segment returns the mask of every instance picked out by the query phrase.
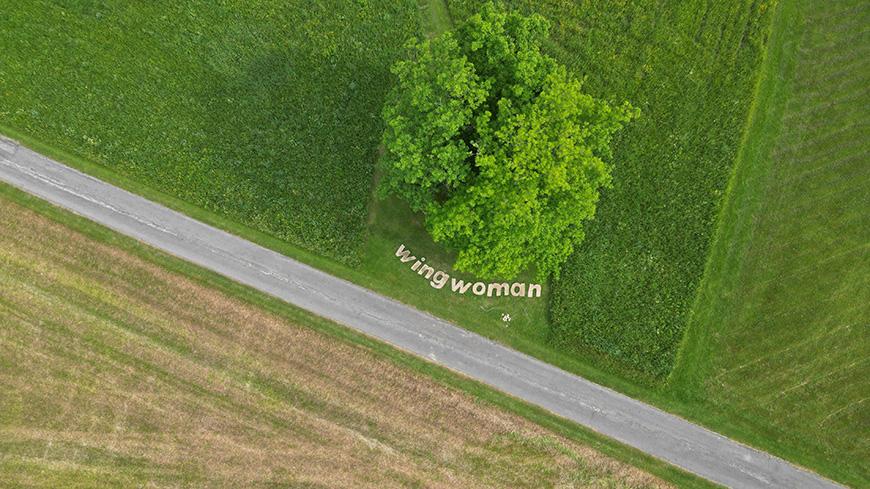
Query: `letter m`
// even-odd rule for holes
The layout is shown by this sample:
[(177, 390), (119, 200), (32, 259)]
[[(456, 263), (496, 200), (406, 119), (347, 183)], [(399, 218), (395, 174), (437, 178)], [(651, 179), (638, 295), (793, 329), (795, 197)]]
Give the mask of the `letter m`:
[(509, 283), (491, 283), (488, 285), (487, 296), (492, 297), (494, 292), (497, 297), (502, 295), (507, 296), (509, 295)]

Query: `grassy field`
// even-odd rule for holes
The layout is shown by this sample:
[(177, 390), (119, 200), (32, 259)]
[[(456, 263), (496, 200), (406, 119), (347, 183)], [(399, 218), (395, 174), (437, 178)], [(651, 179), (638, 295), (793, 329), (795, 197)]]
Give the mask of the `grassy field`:
[[(452, 255), (430, 241), (416, 216), (394, 200), (371, 202), (364, 220), (380, 123), (359, 115), (376, 113), (388, 83), (386, 69), (402, 36), (420, 29), (431, 34), (450, 25), (443, 2), (385, 5), (343, 2), (311, 11), (310, 24), (291, 22), (304, 10), (283, 6), (265, 16), (242, 4), (195, 13), (192, 2), (159, 7), (78, 2), (65, 9), (53, 4), (0, 2), (0, 129), (43, 153), (248, 239), (445, 318), (532, 355), (854, 485), (867, 485), (867, 474), (855, 463), (867, 457), (867, 437), (845, 436), (867, 420), (867, 383), (845, 382), (846, 376), (867, 376), (867, 314), (867, 223), (866, 177), (861, 181), (866, 75), (866, 13), (853, 0), (803, 16), (811, 2), (782, 2), (778, 45), (771, 48), (745, 139), (739, 140), (752, 97), (754, 72), (772, 8), (765, 2), (590, 2), (581, 8), (568, 2), (516, 0), (513, 4), (541, 12), (553, 21), (552, 53), (587, 76), (586, 88), (597, 95), (629, 100), (644, 112), (616, 144), (615, 188), (605, 194), (596, 223), (554, 290), (536, 301), (466, 297), (435, 289), (393, 257), (402, 242), (437, 268), (448, 270)], [(270, 77), (257, 67), (243, 79), (211, 78), (221, 68), (235, 73), (260, 54), (259, 49), (278, 54), (290, 68), (330, 62), (326, 52), (349, 63), (303, 73), (275, 65)], [(609, 454), (624, 453), (541, 412), (476, 387), (469, 390), (562, 433), (570, 432)], [(400, 357), (416, 369), (450, 380), (423, 362)], [(374, 74), (347, 68), (360, 52)], [(460, 19), (471, 1), (452, 0), (449, 9)], [(710, 251), (717, 209), (725, 196), (717, 238)], [(359, 89), (350, 106), (341, 98), (352, 82)], [(552, 297), (554, 334), (548, 328), (547, 300)], [(682, 339), (676, 370), (661, 390)], [(735, 157), (739, 163), (727, 191), (725, 185)], [(245, 32), (227, 32), (224, 23), (247, 27)], [(365, 21), (344, 23), (351, 10)], [(369, 350), (389, 348), (368, 341)], [(272, 312), (285, 307), (265, 301)], [(388, 16), (396, 22), (381, 32)]]
[(57, 147), (187, 202), (342, 262), (356, 263), (362, 248), (373, 165), (381, 129), (380, 108), (390, 81), (389, 67), (405, 40), (419, 31), (416, 1), (318, 2), (259, 0), (255, 2), (113, 2), (85, 0), (72, 2), (0, 0), (0, 124), (50, 146)]
[(772, 44), (754, 113), (723, 216), (720, 232), (684, 348), (669, 387), (678, 396), (694, 400), (728, 416), (745, 430), (763, 434), (769, 443), (802, 457), (814, 457), (845, 481), (857, 487), (870, 485), (870, 473), (865, 462), (870, 459), (870, 213), (870, 143), (867, 138), (870, 100), (870, 8), (865, 1), (851, 0), (828, 4), (802, 0), (783, 5), (782, 31)]
[(245, 289), (0, 185), (0, 392), (0, 485), (38, 487), (108, 486), (361, 487), (667, 487), (661, 479), (602, 454), (601, 448), (650, 467), (681, 485), (705, 487), (700, 481), (592, 435), (588, 444), (569, 439), (495, 407), (493, 395), (470, 395), (468, 382), (431, 366), (419, 370), (421, 363), (368, 340), (349, 340), (319, 329), (324, 322), (282, 306), (280, 315), (227, 291)]
[[(629, 124), (614, 144), (614, 188), (604, 192), (595, 221), (589, 223), (586, 240), (566, 265), (551, 294), (552, 341), (562, 349), (602, 356), (617, 369), (641, 382), (661, 379), (670, 372), (704, 267), (718, 209), (737, 151), (768, 29), (770, 2), (751, 0), (725, 2), (597, 1), (574, 3), (555, 0), (519, 1), (509, 2), (522, 9), (540, 13), (551, 20), (553, 41), (549, 52), (587, 78), (585, 87), (592, 95), (618, 101), (628, 100), (642, 111), (641, 118)], [(449, 4), (458, 17), (478, 0), (451, 0)]]

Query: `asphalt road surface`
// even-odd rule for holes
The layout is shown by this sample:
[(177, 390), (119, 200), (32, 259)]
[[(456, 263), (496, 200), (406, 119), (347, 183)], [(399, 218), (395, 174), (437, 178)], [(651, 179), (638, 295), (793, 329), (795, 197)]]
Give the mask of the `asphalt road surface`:
[(729, 487), (827, 488), (839, 485), (768, 454), (746, 446), (687, 421), (474, 334), (435, 317), (210, 226), (60, 164), (0, 136), (0, 179), (28, 192), (131, 237), (288, 302), (475, 379), (710, 480)]

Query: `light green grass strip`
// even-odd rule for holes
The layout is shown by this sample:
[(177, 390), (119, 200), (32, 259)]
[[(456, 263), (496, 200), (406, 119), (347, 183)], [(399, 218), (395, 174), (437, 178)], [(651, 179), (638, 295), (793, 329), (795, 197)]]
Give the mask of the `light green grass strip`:
[(712, 325), (719, 323), (726, 312), (716, 297), (726, 294), (736, 286), (741, 259), (751, 237), (751, 226), (742, 216), (751, 214), (760, 203), (761, 192), (753, 186), (761, 183), (770, 166), (763, 163), (769, 158), (779, 133), (789, 91), (783, 80), (789, 78), (795, 67), (797, 45), (800, 35), (796, 28), (799, 17), (797, 2), (781, 2), (773, 19), (770, 37), (737, 160), (724, 197), (718, 218), (718, 226), (703, 278), (693, 305), (688, 327), (677, 356), (675, 367), (667, 380), (667, 389), (680, 399), (693, 400), (699, 396), (710, 367), (709, 335)]
[[(852, 247), (862, 225), (854, 219), (863, 206), (858, 187), (867, 187), (866, 173), (855, 172), (854, 154), (866, 154), (866, 142), (826, 140), (826, 135), (855, 126), (856, 111), (840, 100), (851, 97), (850, 83), (867, 79), (866, 64), (839, 65), (839, 59), (859, 58), (868, 36), (857, 36), (854, 30), (840, 27), (860, 19), (860, 12), (841, 2), (838, 12), (810, 1), (780, 2), (743, 142), (719, 218), (717, 233), (676, 366), (667, 382), (666, 392), (687, 405), (715, 429), (854, 487), (867, 486), (870, 474), (860, 465), (868, 446), (854, 430), (861, 428), (862, 406), (867, 397), (866, 366), (866, 350), (851, 322), (864, 299), (856, 296), (856, 276), (865, 265)], [(830, 271), (838, 254), (852, 251), (851, 276)], [(807, 115), (821, 106), (825, 113)]]
[(422, 27), (428, 36), (433, 37), (449, 30), (453, 25), (445, 0), (422, 0), (420, 7), (422, 11), (421, 16)]

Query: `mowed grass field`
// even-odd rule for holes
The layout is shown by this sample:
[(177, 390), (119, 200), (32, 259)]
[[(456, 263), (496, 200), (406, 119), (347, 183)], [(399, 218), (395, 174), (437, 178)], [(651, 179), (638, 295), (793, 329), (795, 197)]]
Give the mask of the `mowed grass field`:
[(870, 4), (857, 0), (828, 3), (800, 0), (784, 5), (781, 29), (771, 47), (758, 102), (737, 171), (704, 288), (697, 305), (689, 337), (670, 386), (679, 396), (699, 398), (715, 412), (724, 413), (748, 431), (757, 432), (780, 449), (814, 458), (855, 488), (870, 486), (870, 278), (870, 62)]
[(344, 263), (356, 263), (362, 251), (372, 173), (382, 126), (380, 112), (383, 98), (390, 85), (389, 68), (405, 41), (419, 31), (418, 4), (411, 0), (326, 1), (319, 2), (260, 0), (252, 2), (159, 1), (137, 2), (82, 0), (68, 2), (0, 0), (0, 127), (94, 163), (172, 197)]
[(6, 192), (0, 196), (0, 447), (0, 485), (7, 487), (132, 487), (669, 487), (661, 480), (566, 439), (394, 363), (366, 349), (339, 341), (270, 313), (110, 243), (90, 237), (19, 204)]

